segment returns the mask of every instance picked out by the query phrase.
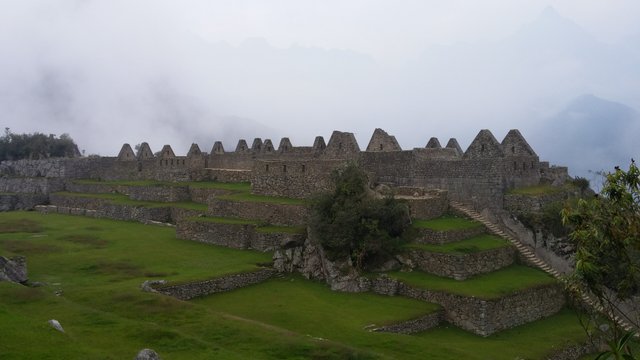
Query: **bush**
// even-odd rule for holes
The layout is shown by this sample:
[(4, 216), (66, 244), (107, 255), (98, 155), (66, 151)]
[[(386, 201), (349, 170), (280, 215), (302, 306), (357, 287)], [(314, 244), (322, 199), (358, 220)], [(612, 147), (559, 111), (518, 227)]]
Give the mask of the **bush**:
[(350, 258), (358, 270), (381, 263), (395, 253), (399, 247), (410, 240), (410, 227), (411, 221), (408, 206), (392, 197), (376, 198), (369, 189), (366, 174), (355, 165), (351, 164), (345, 168), (334, 171), (332, 178), (334, 186), (334, 192), (317, 196), (312, 203), (311, 227), (319, 239), (328, 256), (333, 260)]

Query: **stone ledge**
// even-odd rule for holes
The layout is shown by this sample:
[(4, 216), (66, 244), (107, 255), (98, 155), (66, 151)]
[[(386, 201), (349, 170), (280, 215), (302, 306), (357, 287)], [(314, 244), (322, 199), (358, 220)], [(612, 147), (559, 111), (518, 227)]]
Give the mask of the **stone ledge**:
[(398, 295), (438, 304), (444, 308), (444, 319), (454, 325), (482, 336), (488, 336), (496, 332), (507, 329), (546, 317), (554, 314), (561, 310), (566, 301), (562, 288), (560, 284), (543, 285), (512, 293), (496, 299), (484, 299), (447, 293), (446, 292), (415, 288), (395, 279), (385, 276), (381, 276), (371, 281), (371, 291), (378, 294), (387, 295)]
[(487, 231), (484, 226), (479, 226), (474, 228), (459, 230), (439, 231), (426, 228), (417, 228), (419, 235), (415, 242), (429, 244), (440, 245), (448, 243), (460, 241), (472, 237), (483, 234)]
[(514, 263), (515, 259), (515, 249), (511, 246), (504, 246), (504, 247), (471, 253), (462, 254), (452, 253), (441, 253), (418, 249), (411, 249), (408, 253), (409, 257), (416, 268), (422, 271), (436, 275), (455, 279), (456, 280), (464, 280), (475, 275), (492, 272), (501, 269)]
[(301, 226), (305, 225), (308, 217), (309, 210), (305, 205), (287, 204), (279, 204), (262, 202), (234, 201), (213, 198), (209, 205), (207, 215), (217, 217), (230, 217), (246, 219), (253, 219), (276, 225), (291, 226)]
[(442, 309), (418, 318), (405, 321), (400, 323), (375, 328), (371, 331), (380, 332), (384, 332), (406, 334), (412, 334), (428, 330), (439, 325), (443, 319), (443, 313)]
[(257, 271), (242, 273), (228, 275), (213, 279), (182, 284), (157, 286), (159, 285), (151, 286), (155, 291), (182, 300), (189, 300), (194, 298), (233, 290), (251, 285), (257, 284), (266, 281), (278, 273), (272, 269), (262, 269)]
[(293, 243), (303, 243), (306, 234), (270, 233), (261, 233), (256, 230), (257, 225), (251, 224), (233, 224), (219, 223), (186, 219), (177, 222), (176, 237), (180, 239), (190, 240), (239, 249), (253, 249), (261, 251), (272, 251), (289, 245)]

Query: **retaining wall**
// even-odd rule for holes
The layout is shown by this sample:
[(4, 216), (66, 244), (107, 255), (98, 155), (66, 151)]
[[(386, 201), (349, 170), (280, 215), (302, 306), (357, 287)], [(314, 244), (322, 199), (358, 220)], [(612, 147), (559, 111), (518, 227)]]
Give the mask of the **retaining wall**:
[(424, 250), (416, 249), (412, 249), (407, 253), (416, 268), (422, 271), (436, 275), (451, 278), (458, 280), (464, 280), (475, 275), (492, 272), (501, 269), (514, 263), (516, 257), (514, 248), (510, 246), (506, 246), (501, 248), (463, 254), (443, 253), (431, 252)]
[(457, 230), (439, 231), (426, 228), (417, 228), (418, 234), (419, 234), (415, 241), (419, 243), (440, 245), (460, 241), (472, 237), (484, 234), (486, 230), (484, 226), (479, 226), (469, 229)]
[(189, 283), (165, 286), (157, 286), (153, 287), (157, 292), (183, 300), (189, 300), (194, 298), (232, 290), (263, 282), (274, 276), (277, 272), (272, 269), (262, 269), (257, 271), (234, 274), (221, 277), (209, 280)]
[(229, 217), (258, 220), (269, 224), (289, 226), (301, 226), (306, 224), (309, 210), (306, 206), (302, 205), (279, 204), (258, 202), (238, 201), (223, 200), (214, 198), (209, 204), (207, 215), (217, 217)]
[(375, 328), (374, 331), (379, 332), (385, 332), (407, 334), (412, 334), (428, 330), (437, 326), (440, 324), (443, 318), (443, 311), (439, 309), (439, 311), (414, 319), (399, 323)]
[(487, 336), (498, 331), (504, 330), (552, 315), (561, 310), (565, 303), (565, 299), (562, 287), (558, 284), (540, 286), (509, 294), (497, 299), (483, 299), (458, 295), (437, 291), (415, 288), (388, 277), (382, 276), (373, 280), (371, 290), (377, 293), (385, 295), (400, 295), (420, 300), (440, 304), (444, 309), (444, 319), (449, 322), (461, 328), (482, 336)]
[(27, 210), (32, 210), (35, 206), (45, 204), (48, 202), (49, 198), (46, 194), (8, 194), (0, 194), (0, 211)]
[(191, 199), (189, 188), (188, 186), (131, 186), (128, 190), (129, 198), (133, 200), (144, 201), (167, 202), (173, 202), (190, 201)]
[(297, 243), (303, 243), (306, 234), (270, 233), (262, 233), (256, 230), (257, 225), (247, 224), (234, 224), (216, 223), (204, 220), (190, 219), (184, 219), (177, 222), (176, 232), (176, 236), (181, 239), (190, 240), (239, 249), (253, 249), (261, 251), (271, 251)]

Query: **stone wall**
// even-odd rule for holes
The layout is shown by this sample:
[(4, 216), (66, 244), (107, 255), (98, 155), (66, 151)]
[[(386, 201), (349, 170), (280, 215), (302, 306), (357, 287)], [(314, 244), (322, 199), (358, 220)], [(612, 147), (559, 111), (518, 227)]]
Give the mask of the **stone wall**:
[(298, 198), (306, 198), (318, 192), (328, 191), (332, 188), (331, 175), (334, 169), (346, 165), (345, 160), (322, 160), (314, 158), (299, 160), (274, 160), (270, 161), (264, 160), (256, 161), (253, 168), (251, 181), (253, 193), (257, 194)]
[(300, 226), (305, 225), (308, 217), (309, 211), (307, 207), (303, 205), (282, 204), (278, 204), (262, 202), (234, 201), (218, 199), (214, 198), (209, 204), (207, 215), (217, 217), (228, 217), (257, 220), (270, 224), (289, 226)]
[(205, 188), (189, 187), (189, 193), (191, 201), (198, 203), (205, 204), (209, 204), (212, 200), (213, 197), (220, 195), (228, 194), (230, 192), (227, 190), (219, 189)]
[(240, 249), (253, 249), (261, 251), (271, 251), (296, 244), (304, 242), (305, 234), (273, 233), (265, 233), (258, 231), (256, 225), (248, 224), (233, 224), (217, 223), (205, 220), (191, 219), (181, 219), (177, 224), (176, 231), (177, 238), (202, 242), (222, 246)]
[[(51, 194), (50, 201), (53, 206), (46, 211), (65, 214), (93, 216), (100, 218), (106, 218), (118, 220), (135, 221), (146, 223), (151, 222), (157, 222), (168, 223), (173, 221), (172, 216), (172, 212), (170, 206), (153, 208), (124, 204), (115, 204), (103, 199), (68, 196), (55, 194)], [(40, 209), (40, 211), (45, 211), (45, 209)]]
[(64, 189), (64, 180), (57, 178), (29, 177), (0, 177), (0, 193), (15, 193), (38, 194), (48, 194), (52, 192), (60, 191)]
[(457, 230), (439, 231), (426, 228), (418, 228), (418, 236), (415, 241), (419, 243), (430, 244), (435, 244), (439, 245), (449, 243), (460, 241), (468, 238), (480, 235), (485, 233), (485, 229), (484, 226), (480, 226), (472, 228)]
[(538, 212), (542, 211), (545, 206), (551, 203), (559, 201), (563, 201), (567, 199), (569, 195), (569, 193), (562, 191), (561, 191), (550, 194), (538, 195), (534, 196), (530, 195), (510, 194), (506, 194), (504, 197), (504, 209), (511, 213), (523, 213)]
[(45, 194), (8, 194), (0, 194), (0, 211), (27, 210), (32, 210), (35, 206), (45, 204), (49, 201), (49, 197)]
[(441, 310), (415, 319), (414, 319), (399, 323), (375, 328), (374, 331), (379, 332), (385, 332), (405, 334), (412, 334), (428, 330), (437, 326), (440, 324), (443, 318), (443, 313)]
[(9, 258), (4, 257), (0, 256), (0, 281), (6, 281), (18, 283), (26, 283), (28, 280), (27, 265), (25, 256), (17, 256)]
[(276, 271), (269, 269), (262, 269), (257, 271), (234, 274), (221, 277), (209, 280), (189, 283), (164, 286), (159, 286), (153, 287), (157, 292), (183, 300), (189, 300), (198, 297), (229, 291), (263, 282), (274, 276)]
[(190, 201), (191, 199), (189, 188), (188, 186), (132, 186), (128, 188), (129, 198), (133, 200), (144, 201), (167, 202), (173, 202)]
[(66, 191), (78, 193), (90, 193), (94, 194), (101, 193), (115, 193), (128, 194), (129, 190), (129, 186), (121, 185), (106, 184), (94, 183), (88, 184), (90, 183), (77, 183), (73, 181), (66, 181), (64, 188)]
[(428, 195), (417, 197), (397, 196), (396, 198), (406, 202), (409, 205), (412, 218), (423, 219), (432, 219), (437, 218), (443, 215), (448, 211), (449, 205), (447, 194), (446, 192), (439, 192), (438, 194)]
[(220, 182), (229, 182), (233, 183), (242, 182), (250, 182), (252, 178), (251, 168), (247, 169), (228, 169), (206, 168), (205, 173), (203, 180), (208, 180)]
[(377, 293), (385, 295), (400, 295), (420, 300), (440, 304), (444, 309), (444, 319), (449, 322), (461, 328), (482, 336), (488, 336), (495, 332), (507, 329), (552, 315), (558, 312), (565, 305), (565, 299), (562, 288), (559, 284), (540, 286), (524, 290), (495, 299), (483, 299), (458, 295), (437, 291), (414, 288), (394, 279), (384, 276), (373, 279), (371, 290)]
[(430, 252), (418, 249), (412, 249), (408, 252), (408, 256), (416, 268), (422, 271), (436, 275), (451, 278), (458, 280), (464, 280), (475, 275), (492, 272), (513, 264), (515, 260), (515, 251), (513, 247), (509, 246), (505, 247), (482, 251), (464, 254)]

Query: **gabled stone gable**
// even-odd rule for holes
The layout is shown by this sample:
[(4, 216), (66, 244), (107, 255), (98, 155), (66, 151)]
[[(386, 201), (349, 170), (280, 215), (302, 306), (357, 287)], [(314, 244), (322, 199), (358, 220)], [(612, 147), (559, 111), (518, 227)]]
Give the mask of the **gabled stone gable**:
[(511, 129), (508, 133), (503, 140), (501, 144), (505, 156), (510, 157), (533, 156), (537, 156), (535, 152), (517, 129)]
[(138, 148), (137, 158), (138, 160), (142, 160), (153, 159), (154, 155), (148, 143), (147, 142), (143, 142), (142, 144), (141, 142), (139, 149)]
[(390, 135), (380, 128), (376, 128), (367, 147), (366, 151), (370, 152), (381, 151), (400, 151), (402, 150), (395, 137)]
[(425, 147), (427, 148), (436, 149), (441, 149), (442, 147), (437, 137), (431, 137)]
[(496, 158), (504, 157), (504, 153), (500, 144), (489, 130), (483, 129), (478, 134), (469, 146), (464, 154), (464, 158), (469, 159)]
[(128, 143), (124, 143), (117, 157), (118, 160), (125, 161), (129, 161), (136, 160), (136, 157), (131, 147)]

